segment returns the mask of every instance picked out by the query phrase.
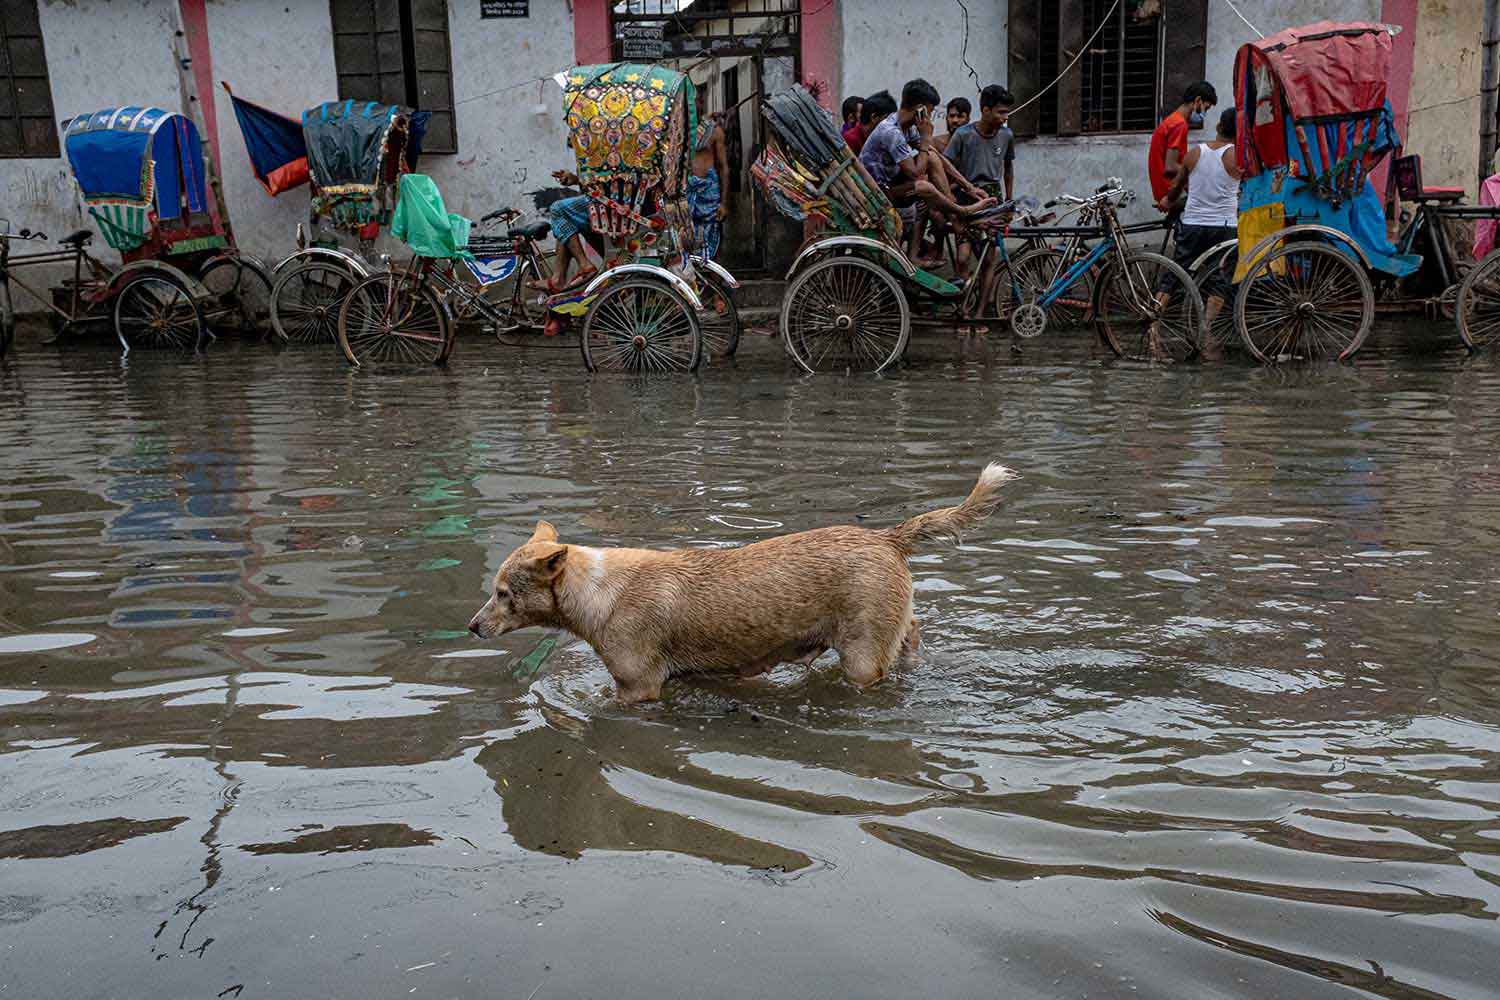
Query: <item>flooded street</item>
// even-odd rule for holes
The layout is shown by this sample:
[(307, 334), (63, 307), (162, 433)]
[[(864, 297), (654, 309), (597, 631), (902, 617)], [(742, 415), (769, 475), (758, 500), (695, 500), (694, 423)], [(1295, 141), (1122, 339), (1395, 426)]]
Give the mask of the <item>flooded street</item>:
[[(575, 351), (519, 351), (469, 337), (445, 372), (353, 373), (335, 352), (225, 345), (198, 361), (20, 344), (0, 379), (0, 997), (970, 997), (1492, 997), (1500, 978), (1500, 359), (1413, 351), (1382, 329), (1355, 366), (1148, 368), (1094, 357), (1082, 336), (1057, 338), (1024, 357), (930, 333), (915, 343), (912, 368), (889, 378), (799, 378), (765, 337), (748, 337), (739, 363), (682, 379), (589, 378)], [(962, 497), (988, 460), (1021, 472), (997, 514), (958, 549), (930, 548), (912, 561), (924, 645), (917, 665), (867, 694), (843, 683), (833, 655), (750, 682), (670, 683), (665, 701), (633, 710), (613, 703), (609, 675), (587, 646), (534, 629), (483, 642), (463, 631), (500, 560), (545, 516), (569, 543), (663, 547), (737, 544), (834, 523), (883, 526)]]

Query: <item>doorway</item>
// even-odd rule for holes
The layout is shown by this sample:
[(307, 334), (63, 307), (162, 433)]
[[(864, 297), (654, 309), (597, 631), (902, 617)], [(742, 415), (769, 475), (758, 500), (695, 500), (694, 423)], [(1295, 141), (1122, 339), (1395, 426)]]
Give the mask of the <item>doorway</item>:
[(705, 92), (708, 113), (720, 116), (725, 133), (728, 157), (728, 211), (718, 260), (736, 275), (751, 277), (781, 272), (802, 240), (800, 226), (773, 211), (751, 180), (750, 166), (764, 145), (766, 125), (760, 110), (765, 97), (788, 87), (800, 78), (800, 34), (801, 0), (622, 0), (612, 6), (616, 59), (658, 63), (689, 74), (696, 86)]

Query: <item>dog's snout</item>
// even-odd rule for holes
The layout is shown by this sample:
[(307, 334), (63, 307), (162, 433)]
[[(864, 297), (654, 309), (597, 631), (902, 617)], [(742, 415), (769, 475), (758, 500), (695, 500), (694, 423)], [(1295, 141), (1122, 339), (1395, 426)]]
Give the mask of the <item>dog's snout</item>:
[(468, 631), (478, 637), (482, 637), (479, 618), (476, 615), (468, 624)]

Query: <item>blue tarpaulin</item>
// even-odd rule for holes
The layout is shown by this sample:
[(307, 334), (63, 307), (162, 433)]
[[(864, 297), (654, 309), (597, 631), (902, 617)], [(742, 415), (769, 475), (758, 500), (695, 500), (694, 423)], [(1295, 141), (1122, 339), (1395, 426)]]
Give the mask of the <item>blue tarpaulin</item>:
[(232, 105), (245, 142), (253, 173), (272, 196), (306, 183), (308, 179), (307, 148), (301, 122), (235, 96), (224, 83), (225, 90), (230, 93)]

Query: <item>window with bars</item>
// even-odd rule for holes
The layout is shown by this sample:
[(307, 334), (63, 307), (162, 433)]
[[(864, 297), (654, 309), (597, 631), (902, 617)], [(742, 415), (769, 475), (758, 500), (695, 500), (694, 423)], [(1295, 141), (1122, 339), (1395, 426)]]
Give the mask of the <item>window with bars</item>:
[(54, 114), (38, 12), (38, 0), (3, 0), (0, 4), (0, 158), (51, 158), (60, 156), (58, 129)]
[(1037, 101), (1010, 119), (1017, 135), (1068, 135), (1151, 131), (1167, 109), (1176, 105), (1187, 85), (1202, 78), (1205, 64), (1207, 0), (1056, 0), (1010, 0), (1009, 86), (1022, 101), (1056, 80), (1056, 84)]
[(403, 105), (432, 113), (422, 145), (423, 153), (457, 153), (457, 146), (446, 0), (331, 0), (338, 97)]

